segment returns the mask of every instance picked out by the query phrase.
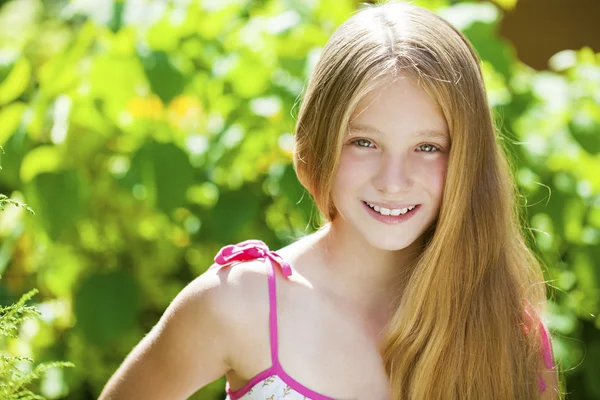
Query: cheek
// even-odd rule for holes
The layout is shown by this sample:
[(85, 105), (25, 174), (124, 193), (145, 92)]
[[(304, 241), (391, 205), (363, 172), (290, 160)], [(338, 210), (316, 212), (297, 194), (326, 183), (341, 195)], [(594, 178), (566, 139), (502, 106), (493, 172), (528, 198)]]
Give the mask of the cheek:
[(417, 185), (423, 186), (435, 191), (439, 188), (443, 188), (446, 173), (447, 163), (447, 158), (445, 155), (442, 157), (432, 158), (426, 159), (422, 157), (416, 157), (411, 164), (410, 174), (415, 178), (413, 179)]
[(348, 152), (342, 152), (332, 186), (331, 196), (334, 203), (338, 203), (348, 196), (354, 189), (358, 189), (368, 178), (368, 172), (364, 164), (364, 160), (359, 159)]
[(350, 151), (344, 151), (341, 155), (335, 180), (338, 185), (350, 186), (358, 184), (368, 178), (370, 169), (369, 164), (369, 160), (364, 157), (358, 157)]
[(428, 185), (433, 192), (438, 196), (441, 197), (444, 189), (447, 166), (447, 157), (442, 157), (440, 159), (434, 160), (434, 162), (430, 163), (424, 171), (427, 175), (423, 181), (428, 183)]

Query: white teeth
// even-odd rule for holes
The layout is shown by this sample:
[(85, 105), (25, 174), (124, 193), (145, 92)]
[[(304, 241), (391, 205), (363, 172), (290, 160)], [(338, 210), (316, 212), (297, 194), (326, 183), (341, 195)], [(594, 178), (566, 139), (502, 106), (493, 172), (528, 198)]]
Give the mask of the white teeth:
[(389, 209), (382, 207), (369, 203), (367, 203), (371, 208), (383, 215), (389, 216), (387, 215), (397, 216), (403, 214), (404, 214), (409, 211), (415, 209), (416, 205), (405, 208), (399, 209)]

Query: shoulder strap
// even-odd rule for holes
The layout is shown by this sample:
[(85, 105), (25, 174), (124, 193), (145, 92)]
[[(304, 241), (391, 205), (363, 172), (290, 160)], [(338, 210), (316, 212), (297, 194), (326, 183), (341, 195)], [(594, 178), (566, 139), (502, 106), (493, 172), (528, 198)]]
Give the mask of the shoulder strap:
[[(545, 325), (537, 312), (530, 302), (527, 299), (524, 310), (524, 317), (523, 330), (526, 335), (533, 329), (537, 329), (536, 333), (539, 337), (541, 342), (540, 345), (540, 349), (544, 365), (549, 371), (555, 368), (552, 349), (548, 331)], [(546, 388), (546, 383), (542, 377), (538, 374), (538, 381), (539, 391), (544, 392)]]
[(268, 266), (269, 310), (269, 318), (270, 340), (272, 362), (275, 367), (279, 364), (278, 357), (278, 340), (277, 317), (276, 286), (276, 279), (274, 263), (278, 264), (284, 276), (287, 277), (292, 274), (291, 266), (280, 257), (276, 252), (270, 251), (264, 242), (257, 240), (248, 240), (235, 245), (229, 245), (222, 248), (214, 258), (216, 265), (223, 266), (227, 266), (235, 262), (239, 262), (262, 258), (265, 259)]
[[(546, 368), (551, 369), (555, 367), (553, 360), (552, 353), (552, 349), (547, 328), (546, 327), (538, 313), (528, 300), (526, 300), (526, 304), (524, 310), (524, 321), (523, 330), (527, 335), (532, 328), (537, 328), (539, 337), (541, 341), (540, 346), (543, 359)], [(538, 327), (534, 327), (536, 323)]]

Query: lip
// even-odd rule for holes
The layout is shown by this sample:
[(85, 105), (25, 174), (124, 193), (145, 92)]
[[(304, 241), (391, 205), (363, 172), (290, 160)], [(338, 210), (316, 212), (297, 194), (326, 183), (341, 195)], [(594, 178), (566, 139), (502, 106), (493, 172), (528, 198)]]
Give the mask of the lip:
[(374, 210), (364, 201), (360, 201), (365, 209), (366, 209), (367, 213), (375, 219), (381, 222), (388, 224), (396, 224), (401, 223), (411, 218), (420, 210), (421, 206), (419, 203), (413, 210), (409, 211), (405, 214), (396, 216), (388, 215), (390, 216), (385, 216)]

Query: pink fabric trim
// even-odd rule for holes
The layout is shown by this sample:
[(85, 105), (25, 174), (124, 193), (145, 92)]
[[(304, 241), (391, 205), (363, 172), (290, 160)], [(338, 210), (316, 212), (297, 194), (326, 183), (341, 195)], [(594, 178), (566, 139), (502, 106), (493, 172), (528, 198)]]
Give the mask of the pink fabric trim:
[(546, 328), (544, 324), (540, 320), (540, 327), (542, 338), (543, 358), (545, 366), (549, 369), (554, 369), (554, 364), (552, 354), (551, 344), (549, 339), (549, 335)]
[(542, 343), (542, 353), (544, 364), (548, 369), (553, 369), (555, 365), (554, 364), (552, 354), (552, 350), (548, 332), (547, 329), (543, 323), (533, 307), (529, 303), (529, 307), (525, 307), (526, 321), (524, 326), (524, 330), (526, 334), (529, 332), (529, 326), (537, 321), (541, 337)]
[[(268, 272), (269, 296), (269, 324), (270, 332), (271, 352), (272, 364), (275, 370), (277, 374), (281, 368), (278, 358), (278, 334), (277, 313), (276, 290), (276, 278), (273, 264), (271, 259), (267, 259), (269, 267)], [(282, 261), (282, 263), (288, 266), (290, 265)]]
[(306, 387), (287, 374), (281, 365), (278, 358), (278, 339), (277, 316), (276, 289), (276, 282), (275, 269), (273, 261), (279, 265), (285, 278), (292, 275), (292, 270), (290, 265), (286, 262), (276, 252), (270, 251), (264, 242), (257, 240), (248, 240), (235, 245), (229, 245), (222, 248), (217, 254), (214, 259), (218, 266), (226, 266), (234, 262), (248, 261), (253, 259), (262, 258), (266, 259), (268, 266), (269, 308), (269, 320), (271, 355), (272, 366), (252, 378), (243, 388), (231, 392), (229, 382), (226, 383), (226, 390), (232, 400), (237, 400), (243, 396), (258, 383), (267, 378), (275, 375), (297, 392), (314, 400), (336, 400), (330, 397), (322, 395)]
[[(525, 323), (523, 326), (523, 330), (525, 334), (529, 334), (530, 326), (536, 322), (538, 322), (538, 327), (540, 332), (542, 356), (545, 367), (550, 370), (554, 369), (555, 365), (553, 360), (551, 344), (547, 329), (539, 316), (529, 301), (527, 301), (527, 304), (524, 310), (525, 314)], [(545, 380), (539, 375), (538, 380), (539, 391), (544, 392), (547, 387)]]

